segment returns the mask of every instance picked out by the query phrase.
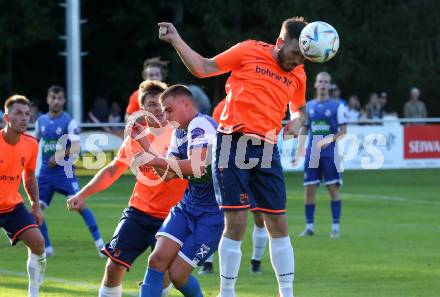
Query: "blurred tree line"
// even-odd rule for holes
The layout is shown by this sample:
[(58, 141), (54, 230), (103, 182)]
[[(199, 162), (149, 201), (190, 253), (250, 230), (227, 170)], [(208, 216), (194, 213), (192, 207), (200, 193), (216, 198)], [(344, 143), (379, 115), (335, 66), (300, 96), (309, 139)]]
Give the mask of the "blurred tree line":
[[(339, 53), (333, 60), (325, 64), (306, 64), (309, 79), (308, 97), (312, 96), (314, 75), (321, 70), (329, 71), (342, 90), (343, 97), (358, 93), (364, 105), (370, 92), (386, 91), (389, 95), (389, 106), (401, 114), (404, 102), (408, 99), (409, 87), (416, 86), (420, 88), (430, 116), (440, 116), (440, 2), (433, 0), (375, 0), (365, 1), (343, 0), (280, 0), (276, 1), (260, 0), (167, 0), (157, 1), (135, 0), (82, 0), (82, 18), (88, 20), (82, 27), (82, 49), (88, 53), (83, 59), (83, 81), (84, 105), (87, 110), (96, 96), (105, 96), (110, 101), (119, 101), (124, 109), (129, 96), (141, 81), (141, 69), (144, 58), (158, 56), (171, 61), (167, 83), (195, 83), (203, 87), (214, 103), (223, 98), (226, 76), (200, 80), (193, 77), (186, 69), (171, 46), (158, 40), (157, 22), (164, 21), (173, 22), (186, 42), (203, 56), (211, 57), (240, 41), (251, 38), (273, 43), (278, 35), (281, 22), (288, 17), (302, 15), (309, 21), (322, 20), (330, 23), (338, 30), (341, 41)], [(22, 93), (44, 105), (47, 87), (52, 84), (65, 84), (65, 57), (58, 54), (64, 50), (64, 41), (58, 37), (64, 34), (65, 11), (56, 1), (36, 0), (0, 0), (0, 94), (2, 103), (7, 96), (15, 92)]]

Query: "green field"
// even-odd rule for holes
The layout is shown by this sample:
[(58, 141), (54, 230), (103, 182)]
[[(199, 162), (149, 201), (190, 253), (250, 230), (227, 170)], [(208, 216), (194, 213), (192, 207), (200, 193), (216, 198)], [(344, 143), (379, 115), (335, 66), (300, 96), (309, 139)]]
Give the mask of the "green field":
[[(342, 226), (342, 236), (338, 239), (330, 239), (330, 220), (329, 199), (324, 188), (319, 190), (316, 215), (315, 237), (302, 239), (297, 236), (304, 228), (302, 174), (295, 173), (286, 175), (290, 233), (295, 251), (296, 270), (295, 289), (297, 297), (440, 297), (440, 170), (427, 170), (351, 171), (344, 173)], [(56, 255), (48, 259), (46, 277), (40, 296), (70, 296), (75, 297), (96, 296), (102, 275), (105, 261), (98, 258), (90, 236), (79, 215), (66, 211), (64, 197), (57, 195), (46, 213), (49, 229)], [(0, 242), (0, 297), (26, 296), (27, 281), (26, 272), (26, 251), (22, 244), (12, 248), (4, 235)], [(122, 210), (127, 204), (133, 183), (132, 177), (126, 175), (110, 189), (90, 199), (89, 204), (94, 211), (105, 241), (110, 239)], [(241, 269), (237, 285), (237, 297), (277, 296), (277, 288), (274, 274), (271, 268), (268, 251), (263, 259), (263, 275), (253, 275), (248, 272), (251, 252), (251, 228), (249, 228), (244, 241)], [(125, 278), (123, 296), (137, 296), (137, 282), (143, 278), (147, 254), (139, 258)], [(219, 282), (217, 260), (215, 266), (216, 274), (199, 277), (205, 296), (217, 296)], [(180, 296), (180, 292), (172, 290), (171, 296)], [(89, 179), (83, 178), (82, 185)]]

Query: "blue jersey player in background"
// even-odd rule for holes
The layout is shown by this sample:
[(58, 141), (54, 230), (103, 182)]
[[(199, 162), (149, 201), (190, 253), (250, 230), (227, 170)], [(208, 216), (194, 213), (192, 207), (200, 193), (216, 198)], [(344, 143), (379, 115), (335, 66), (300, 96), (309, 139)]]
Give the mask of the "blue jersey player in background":
[[(188, 88), (182, 85), (175, 85), (168, 88), (160, 97), (161, 106), (168, 121), (176, 127), (173, 133), (167, 158), (151, 155), (147, 163), (155, 168), (158, 173), (166, 179), (184, 177), (189, 179), (189, 185), (181, 202), (173, 208), (156, 235), (157, 239), (157, 244), (148, 261), (148, 268), (141, 289), (140, 296), (161, 297), (164, 275), (168, 271), (171, 282), (184, 296), (203, 297), (198, 280), (190, 274), (194, 268), (203, 264), (206, 259), (217, 250), (224, 226), (224, 218), (215, 198), (210, 165), (211, 148), (215, 138), (217, 125), (211, 117), (199, 113)], [(140, 142), (145, 151), (149, 152), (148, 143), (141, 137)]]
[[(42, 209), (48, 208), (55, 192), (57, 192), (68, 197), (76, 194), (80, 189), (79, 184), (74, 172), (73, 164), (62, 160), (60, 167), (60, 161), (55, 159), (55, 153), (60, 150), (64, 152), (62, 157), (68, 158), (70, 154), (70, 147), (79, 146), (79, 129), (76, 122), (64, 110), (64, 105), (66, 101), (64, 89), (59, 86), (51, 86), (48, 90), (47, 97), (47, 101), (49, 108), (49, 112), (43, 115), (38, 118), (35, 125), (36, 131), (36, 138), (41, 141), (42, 159), (42, 163), (38, 175), (38, 184)], [(94, 240), (99, 255), (102, 255), (99, 251), (104, 245), (93, 212), (85, 205), (79, 212), (83, 218)], [(49, 236), (46, 221), (39, 227), (45, 239), (45, 248), (47, 256), (54, 256), (54, 251)], [(60, 147), (60, 145), (63, 141), (59, 141), (61, 137), (65, 137), (66, 148)]]
[(322, 179), (327, 188), (331, 199), (331, 210), (333, 222), (331, 229), (331, 238), (338, 238), (340, 234), (339, 222), (341, 213), (341, 200), (339, 187), (342, 185), (342, 178), (339, 169), (340, 160), (337, 148), (336, 141), (342, 138), (346, 133), (347, 121), (346, 108), (343, 102), (338, 99), (331, 99), (329, 93), (331, 82), (331, 76), (326, 72), (322, 72), (317, 75), (315, 82), (316, 98), (308, 102), (306, 106), (307, 118), (305, 126), (302, 130), (301, 134), (307, 134), (308, 138), (305, 156), (304, 171), (305, 201), (305, 206), (306, 228), (299, 236), (310, 236), (314, 234), (314, 220), (316, 191)]

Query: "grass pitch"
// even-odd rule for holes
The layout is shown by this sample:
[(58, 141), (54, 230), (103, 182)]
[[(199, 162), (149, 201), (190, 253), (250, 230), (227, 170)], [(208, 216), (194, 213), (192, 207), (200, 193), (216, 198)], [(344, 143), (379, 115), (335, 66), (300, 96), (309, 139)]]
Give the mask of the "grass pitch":
[[(296, 269), (295, 288), (296, 297), (440, 297), (440, 169), (422, 170), (352, 171), (344, 172), (344, 185), (342, 189), (343, 206), (341, 227), (342, 235), (340, 239), (329, 239), (331, 219), (328, 195), (324, 186), (318, 191), (315, 230), (315, 237), (300, 239), (297, 235), (304, 229), (304, 217), (302, 175), (298, 173), (286, 174), (290, 233), (295, 252)], [(106, 260), (98, 258), (92, 239), (80, 216), (67, 211), (64, 197), (57, 194), (46, 214), (50, 234), (56, 255), (47, 261), (46, 280), (41, 289), (41, 297), (67, 296), (72, 297), (97, 296)], [(124, 176), (108, 190), (89, 199), (88, 203), (96, 215), (104, 240), (110, 239), (122, 211), (127, 204), (134, 181), (131, 176)], [(0, 297), (16, 297), (27, 296), (26, 251), (21, 243), (12, 248), (4, 236), (0, 241)], [(267, 251), (263, 259), (263, 274), (255, 275), (249, 273), (251, 252), (251, 219), (242, 247), (243, 255), (237, 287), (237, 297), (277, 296), (276, 282)], [(124, 296), (137, 296), (137, 282), (143, 278), (148, 252), (137, 259), (124, 281)], [(214, 263), (216, 273), (199, 277), (205, 297), (217, 295), (219, 283), (217, 258)], [(173, 290), (170, 296), (181, 296), (178, 291)], [(81, 184), (85, 184), (89, 178), (81, 178)]]

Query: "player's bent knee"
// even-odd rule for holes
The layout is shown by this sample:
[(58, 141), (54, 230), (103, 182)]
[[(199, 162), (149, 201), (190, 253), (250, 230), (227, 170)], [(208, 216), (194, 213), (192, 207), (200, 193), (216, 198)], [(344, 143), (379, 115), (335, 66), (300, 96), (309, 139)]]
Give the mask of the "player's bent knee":
[(36, 232), (32, 239), (31, 243), (29, 247), (32, 253), (35, 254), (40, 255), (44, 253), (45, 249), (45, 241), (43, 236), (38, 232)]
[(153, 268), (156, 270), (161, 271), (163, 272), (167, 270), (169, 264), (166, 258), (161, 252), (155, 251), (149, 256), (148, 261), (148, 267)]

